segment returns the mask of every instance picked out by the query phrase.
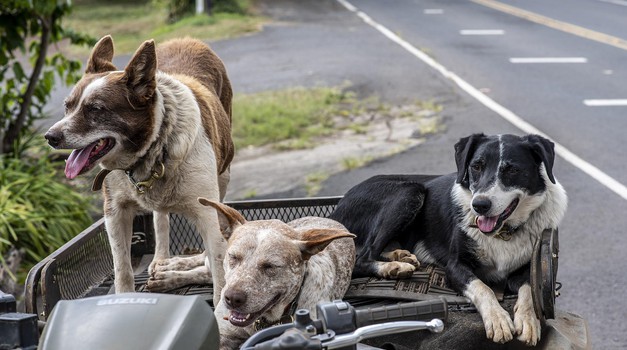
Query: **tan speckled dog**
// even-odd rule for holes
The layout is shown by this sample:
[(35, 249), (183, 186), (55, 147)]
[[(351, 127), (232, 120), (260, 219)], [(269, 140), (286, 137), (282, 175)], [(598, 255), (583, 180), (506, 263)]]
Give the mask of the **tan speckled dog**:
[(279, 220), (246, 221), (240, 213), (225, 205), (199, 197), (199, 203), (217, 209), (223, 234), (227, 240), (227, 252), (224, 262), (225, 278), (226, 282), (215, 312), (220, 327), (221, 349), (235, 349), (254, 333), (257, 328), (277, 324), (284, 316), (291, 316), (296, 309), (309, 309), (315, 318), (315, 305), (322, 301), (330, 301), (342, 298), (349, 286), (355, 259), (354, 235), (348, 232), (344, 226), (333, 220), (317, 217), (306, 217), (286, 223)]

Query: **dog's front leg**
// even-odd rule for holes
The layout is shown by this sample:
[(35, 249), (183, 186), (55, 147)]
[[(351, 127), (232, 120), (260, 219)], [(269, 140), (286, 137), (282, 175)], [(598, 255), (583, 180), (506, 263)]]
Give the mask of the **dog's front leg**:
[(508, 312), (501, 307), (492, 289), (475, 277), (475, 279), (471, 280), (463, 292), (464, 295), (470, 299), (475, 306), (482, 317), (487, 337), (495, 342), (504, 343), (513, 339), (514, 325)]
[[(513, 339), (514, 325), (508, 312), (501, 307), (492, 289), (475, 276), (469, 266), (452, 257), (446, 267), (447, 278), (450, 285), (456, 290), (469, 298), (476, 308), (482, 318), (486, 332), (486, 336), (494, 342), (503, 343), (507, 342)], [(456, 247), (453, 243), (452, 248), (452, 253), (454, 257), (458, 256), (457, 252), (453, 249)]]
[(153, 211), (153, 222), (155, 234), (155, 253), (152, 261), (148, 268), (148, 272), (151, 276), (155, 270), (155, 265), (159, 262), (169, 258), (169, 213), (161, 211)]
[(526, 282), (518, 289), (518, 298), (514, 308), (514, 323), (516, 331), (518, 335), (517, 339), (529, 346), (535, 346), (540, 339), (541, 335), (541, 326), (540, 321), (536, 316), (533, 305), (532, 292), (530, 285)]
[(225, 277), (223, 265), (223, 260), (227, 249), (226, 241), (221, 232), (216, 210), (201, 210), (196, 213), (194, 221), (195, 226), (203, 238), (206, 254), (205, 265), (211, 273), (214, 293), (213, 297), (214, 305), (217, 305), (220, 299), (222, 289), (225, 284)]
[(131, 261), (130, 249), (132, 238), (132, 227), (133, 221), (136, 211), (130, 208), (111, 207), (110, 209), (105, 208), (105, 226), (108, 235), (112, 253), (114, 269), (114, 282), (116, 294), (130, 292), (134, 292), (134, 279)]

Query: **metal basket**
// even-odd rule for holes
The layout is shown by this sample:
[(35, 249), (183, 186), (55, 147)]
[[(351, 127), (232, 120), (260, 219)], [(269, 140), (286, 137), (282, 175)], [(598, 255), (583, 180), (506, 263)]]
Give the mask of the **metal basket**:
[[(37, 313), (44, 322), (58, 301), (112, 293), (113, 277), (113, 262), (103, 219), (101, 219), (32, 268), (27, 277), (25, 292), (26, 313)], [(345, 298), (355, 306), (384, 304), (404, 300), (422, 300), (443, 297), (452, 305), (459, 308), (472, 306), (467, 299), (458, 295), (445, 283), (444, 270), (433, 265), (419, 267), (411, 278), (403, 280), (383, 280), (375, 278), (361, 278), (353, 279)], [(320, 197), (318, 198), (245, 201), (225, 203), (239, 211), (247, 220), (278, 219), (286, 222), (305, 216), (328, 217), (342, 197)], [(545, 318), (552, 318), (555, 293), (555, 275), (557, 271), (557, 230), (546, 230), (532, 260), (532, 285), (537, 312)], [(144, 291), (148, 275), (146, 269), (154, 252), (154, 234), (151, 214), (137, 215), (134, 221), (131, 253), (135, 276), (136, 291)], [(197, 253), (202, 251), (203, 244), (200, 235), (182, 216), (173, 215), (170, 221), (170, 251), (172, 255)], [(187, 286), (169, 291), (170, 294), (201, 295), (211, 303), (213, 291), (211, 284)]]

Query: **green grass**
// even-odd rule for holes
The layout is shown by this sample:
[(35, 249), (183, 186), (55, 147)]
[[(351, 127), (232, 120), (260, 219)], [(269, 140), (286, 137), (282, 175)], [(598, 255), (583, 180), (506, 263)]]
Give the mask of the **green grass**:
[(342, 159), (342, 165), (345, 171), (346, 170), (352, 170), (363, 166), (373, 161), (375, 157), (371, 156), (363, 156), (361, 157), (347, 157)]
[[(266, 20), (260, 17), (245, 14), (216, 13), (211, 16), (200, 15), (186, 17), (177, 22), (171, 24), (167, 24), (167, 12), (164, 7), (155, 5), (152, 1), (119, 1), (75, 0), (72, 13), (65, 19), (64, 25), (77, 31), (86, 33), (96, 38), (109, 34), (113, 36), (116, 53), (133, 53), (144, 40), (153, 39), (158, 43), (171, 38), (189, 36), (205, 40), (215, 40), (233, 37), (259, 30), (261, 26)], [(79, 55), (87, 55), (90, 50), (82, 48), (72, 48), (72, 54)]]
[(339, 111), (345, 108), (345, 104), (355, 103), (351, 95), (343, 92), (336, 88), (314, 88), (310, 89), (298, 88), (284, 90), (263, 92), (254, 94), (236, 95), (233, 104), (233, 135), (236, 148), (240, 149), (247, 146), (258, 146), (277, 143), (281, 142), (277, 148), (282, 149), (306, 148), (312, 144), (308, 141), (313, 137), (333, 134), (336, 130), (333, 116), (338, 115)]
[(316, 172), (310, 174), (306, 176), (305, 183), (305, 187), (307, 194), (307, 196), (311, 197), (316, 195), (320, 191), (322, 182), (326, 180), (330, 175), (325, 172)]

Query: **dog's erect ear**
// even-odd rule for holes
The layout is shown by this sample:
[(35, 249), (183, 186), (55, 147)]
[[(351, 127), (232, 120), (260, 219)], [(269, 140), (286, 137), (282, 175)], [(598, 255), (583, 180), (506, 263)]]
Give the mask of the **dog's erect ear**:
[(87, 62), (85, 73), (100, 73), (117, 70), (117, 68), (113, 65), (112, 61), (114, 53), (113, 39), (109, 34), (99, 40), (94, 47)]
[(199, 203), (205, 206), (210, 206), (216, 209), (220, 223), (220, 228), (223, 235), (227, 240), (230, 238), (233, 232), (236, 227), (246, 223), (246, 219), (236, 210), (228, 206), (218, 202), (212, 201), (208, 199), (203, 197), (199, 197), (198, 200)]
[(547, 139), (541, 136), (537, 135), (528, 135), (522, 139), (529, 143), (531, 151), (538, 163), (542, 162), (544, 166), (550, 181), (555, 184), (556, 182), (553, 173), (553, 168), (555, 156), (554, 147), (554, 143)]
[(482, 133), (478, 134), (474, 134), (464, 138), (460, 139), (454, 146), (455, 150), (455, 157), (457, 168), (457, 177), (456, 182), (467, 188), (469, 187), (468, 164), (476, 148), (477, 142), (486, 136)]
[(132, 93), (130, 97), (132, 104), (138, 103), (142, 106), (153, 97), (156, 89), (156, 80), (157, 62), (155, 45), (154, 40), (147, 40), (137, 50), (126, 68), (124, 78), (128, 87)]
[(312, 256), (320, 252), (326, 248), (329, 243), (336, 239), (348, 237), (349, 238), (354, 238), (354, 235), (344, 230), (334, 229), (312, 229), (302, 233), (301, 240), (296, 241), (303, 255), (303, 259), (307, 260)]

